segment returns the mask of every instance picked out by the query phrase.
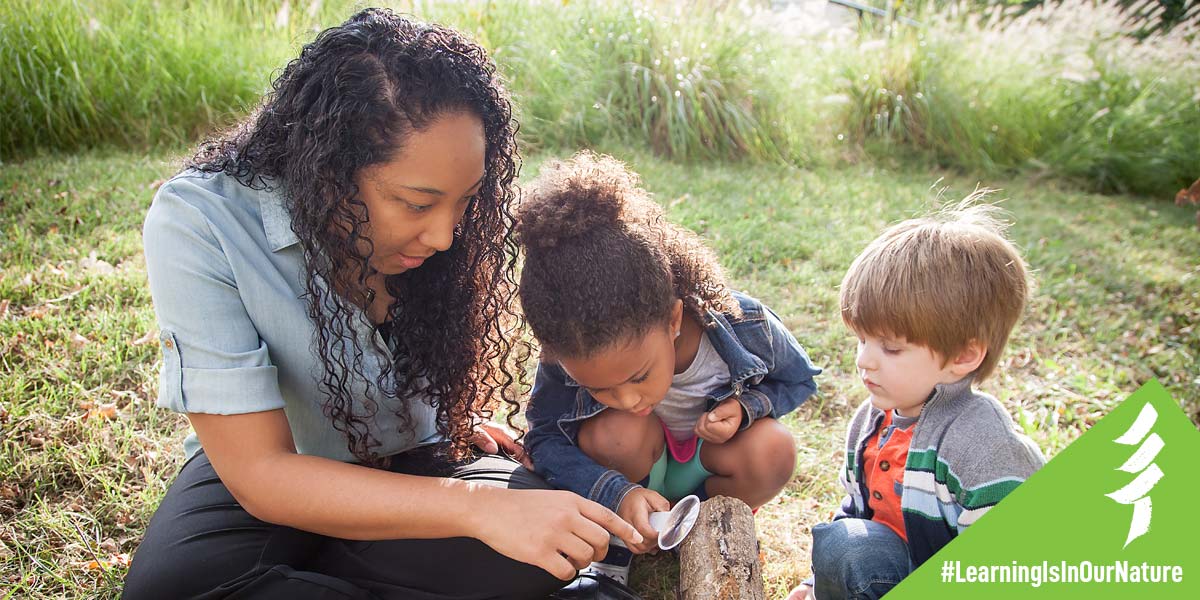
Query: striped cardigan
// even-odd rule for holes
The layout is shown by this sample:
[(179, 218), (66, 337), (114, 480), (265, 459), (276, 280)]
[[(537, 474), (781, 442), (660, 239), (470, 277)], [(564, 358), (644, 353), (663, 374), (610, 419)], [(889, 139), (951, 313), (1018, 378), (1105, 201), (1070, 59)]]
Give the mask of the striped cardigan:
[[(1046, 460), (1033, 441), (1017, 431), (1012, 419), (994, 397), (971, 390), (972, 377), (968, 376), (958, 382), (936, 386), (915, 426), (905, 466), (901, 504), (910, 558), (915, 569), (975, 521), (1043, 465)], [(835, 518), (871, 518), (873, 512), (865, 500), (870, 498), (862, 474), (862, 451), (867, 441), (878, 429), (885, 415), (867, 400), (861, 404), (851, 421), (847, 434), (846, 461), (840, 479), (848, 494)]]

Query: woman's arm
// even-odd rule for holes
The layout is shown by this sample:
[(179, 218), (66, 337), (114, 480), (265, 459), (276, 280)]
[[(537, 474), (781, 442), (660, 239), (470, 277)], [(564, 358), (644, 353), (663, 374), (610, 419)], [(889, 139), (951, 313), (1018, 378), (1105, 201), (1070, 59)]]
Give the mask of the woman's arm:
[(569, 492), (548, 490), (510, 490), (450, 479), (404, 475), (296, 453), (283, 410), (272, 411), (231, 415), (192, 413), (188, 416), (217, 474), (241, 505), (254, 516), (265, 521), (340, 538), (362, 540), (467, 537), (477, 538), (502, 554), (539, 567), (564, 580), (606, 552), (610, 532), (632, 544), (640, 543), (642, 537), (612, 511)]
[(610, 531), (625, 539), (642, 537), (613, 513), (570, 492), (498, 489), (454, 480), (407, 476), (296, 453), (279, 386), (280, 375), (257, 324), (248, 315), (237, 277), (225, 251), (239, 251), (229, 232), (213, 225), (201, 208), (218, 212), (231, 203), (198, 177), (178, 177), (160, 188), (144, 226), (147, 272), (162, 335), (164, 360), (158, 404), (187, 414), (212, 465), (227, 488), (249, 513), (265, 521), (347, 539), (388, 539), (466, 536), (477, 538), (500, 553), (565, 578), (606, 551)]

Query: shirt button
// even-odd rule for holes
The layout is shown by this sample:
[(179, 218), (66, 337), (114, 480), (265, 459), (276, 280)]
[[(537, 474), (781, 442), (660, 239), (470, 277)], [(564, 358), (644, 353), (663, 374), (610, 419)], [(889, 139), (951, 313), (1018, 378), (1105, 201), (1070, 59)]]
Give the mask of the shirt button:
[(890, 468), (890, 464), (889, 462), (885, 460), (886, 461), (881, 461), (880, 465), (880, 469), (885, 472), (889, 470)]
[(877, 500), (881, 500), (882, 498), (882, 494), (878, 491), (873, 491), (872, 493), (872, 497)]
[(166, 339), (168, 340), (164, 340), (163, 344), (165, 348), (169, 349), (173, 349), (174, 345), (171, 339)]

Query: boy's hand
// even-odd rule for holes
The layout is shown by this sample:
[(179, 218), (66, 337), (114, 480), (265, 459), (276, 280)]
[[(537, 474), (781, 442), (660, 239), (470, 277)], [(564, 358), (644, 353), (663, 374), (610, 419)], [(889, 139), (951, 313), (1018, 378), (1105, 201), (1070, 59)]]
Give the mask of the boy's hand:
[(729, 440), (738, 431), (743, 419), (743, 409), (736, 396), (731, 396), (706, 413), (701, 415), (695, 427), (695, 433), (702, 439), (710, 443), (721, 444)]
[(803, 583), (795, 588), (787, 596), (786, 600), (811, 600), (813, 596), (812, 592), (813, 588)]
[(671, 510), (670, 502), (658, 493), (652, 490), (642, 487), (637, 487), (626, 494), (619, 505), (617, 513), (623, 519), (634, 526), (644, 539), (641, 544), (628, 546), (630, 550), (636, 554), (642, 554), (657, 548), (658, 532), (649, 524), (649, 514), (653, 512)]

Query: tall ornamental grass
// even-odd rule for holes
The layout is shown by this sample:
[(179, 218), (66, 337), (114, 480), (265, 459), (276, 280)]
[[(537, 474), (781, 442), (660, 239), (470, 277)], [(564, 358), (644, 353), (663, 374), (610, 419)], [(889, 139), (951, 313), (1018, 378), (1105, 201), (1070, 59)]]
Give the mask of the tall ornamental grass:
[(537, 146), (574, 146), (592, 144), (608, 139), (646, 143), (661, 155), (684, 159), (742, 158), (773, 159), (781, 157), (783, 138), (771, 125), (780, 118), (773, 94), (779, 90), (772, 72), (781, 47), (763, 41), (748, 21), (748, 6), (735, 3), (666, 2), (642, 3), (555, 0), (542, 2), (422, 3), (423, 15), (462, 28), (492, 50), (518, 98), (526, 141)]
[[(1114, 0), (1066, 0), (1028, 9), (925, 3), (938, 9), (913, 14), (920, 27), (878, 23), (843, 30), (765, 12), (766, 3), (665, 0), (650, 2), (471, 0), (458, 2), (382, 2), (402, 11), (461, 29), (490, 50), (513, 92), (527, 149), (570, 148), (615, 142), (641, 144), (676, 160), (743, 159), (808, 165), (860, 160), (871, 155), (921, 157), (943, 166), (990, 174), (1027, 171), (1079, 181), (1088, 189), (1170, 196), (1200, 175), (1200, 18), (1188, 17), (1169, 31), (1145, 34), (1129, 16), (1155, 9), (1152, 3), (1123, 12)], [(349, 1), (225, 0), (198, 3), (179, 0), (20, 1), (0, 0), (0, 157), (20, 156), (40, 148), (67, 149), (111, 143), (131, 145), (187, 140), (246, 113), (269, 83), (270, 75), (319, 29), (340, 22), (362, 3)]]
[(188, 141), (251, 110), (269, 82), (270, 73), (293, 54), (293, 40), (311, 38), (316, 22), (331, 17), (319, 2), (308, 5), (316, 10), (283, 8), (286, 3), (245, 0), (209, 0), (201, 3), (182, 0), (38, 0), (0, 0), (0, 157), (18, 155), (38, 148), (64, 150), (107, 144), (130, 146)]
[(1019, 14), (1000, 8), (982, 13), (950, 11), (922, 16), (923, 28), (893, 28), (862, 37), (843, 59), (841, 92), (847, 100), (841, 121), (860, 144), (879, 140), (880, 151), (890, 154), (911, 150), (927, 153), (944, 165), (985, 172), (1028, 170), (1074, 179), (1097, 191), (1171, 195), (1200, 176), (1200, 27), (1193, 21), (1139, 40), (1129, 36), (1129, 16), (1116, 5), (1085, 0), (1064, 0)]

